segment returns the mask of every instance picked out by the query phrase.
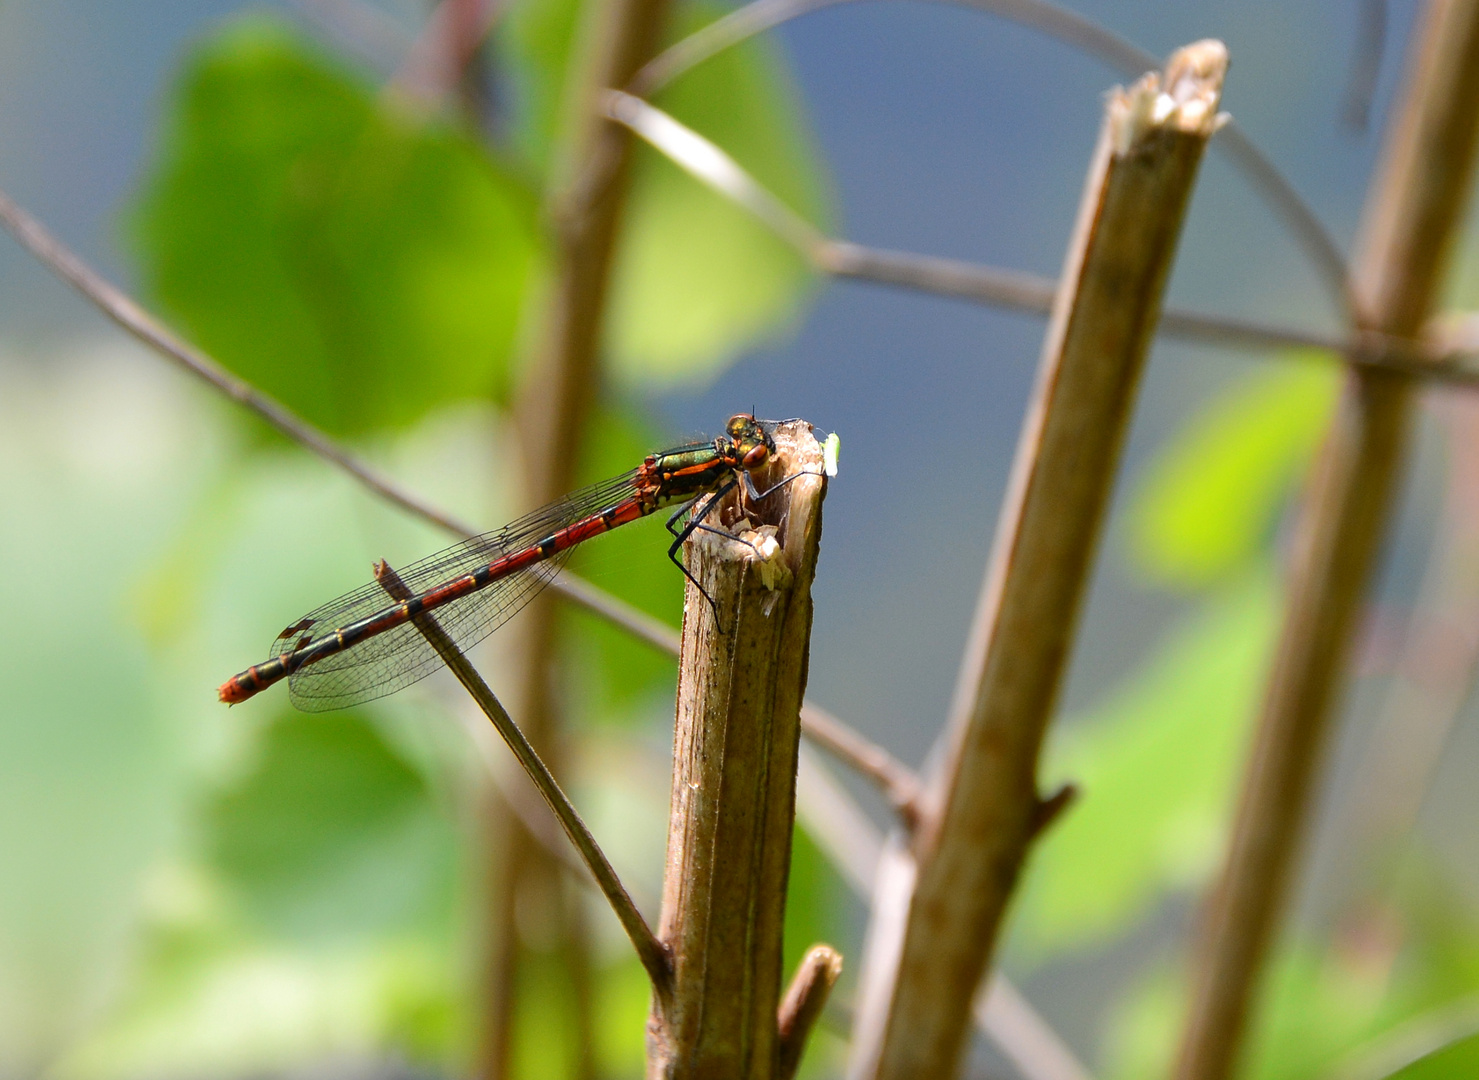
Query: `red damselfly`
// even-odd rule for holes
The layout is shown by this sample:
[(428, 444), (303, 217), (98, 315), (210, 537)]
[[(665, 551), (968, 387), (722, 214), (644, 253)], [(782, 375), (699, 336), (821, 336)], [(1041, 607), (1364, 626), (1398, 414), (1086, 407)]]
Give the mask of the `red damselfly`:
[(674, 538), (668, 556), (693, 580), (677, 555), (680, 545), (703, 521), (718, 499), (742, 483), (749, 498), (759, 500), (795, 477), (788, 478), (761, 493), (751, 477), (769, 463), (777, 448), (771, 434), (777, 424), (744, 413), (730, 418), (724, 435), (649, 455), (637, 469), (570, 494), (498, 530), (480, 535), (397, 571), (412, 595), (394, 603), (379, 583), (371, 583), (320, 607), (286, 628), (273, 643), (271, 658), (227, 680), (217, 690), (221, 702), (238, 703), (288, 677), (292, 703), (307, 712), (341, 708), (396, 692), (443, 666), (440, 656), (412, 622), (416, 615), (435, 612), (438, 623), (461, 649), (469, 648), (501, 626), (555, 576), (576, 545), (663, 508), (677, 506), (667, 525)]

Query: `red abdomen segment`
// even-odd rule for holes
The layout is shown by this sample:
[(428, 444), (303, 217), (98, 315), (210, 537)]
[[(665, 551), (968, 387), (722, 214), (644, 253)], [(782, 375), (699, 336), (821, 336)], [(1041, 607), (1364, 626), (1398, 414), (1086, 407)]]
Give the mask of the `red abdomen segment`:
[[(477, 633), (452, 633), (460, 647), (468, 647), (496, 628), (522, 606), (548, 580), (530, 581), (530, 572), (583, 542), (651, 513), (657, 504), (646, 493), (625, 499), (567, 525), (466, 572), (456, 566), (465, 551), (483, 560), (491, 542), (502, 546), (516, 526), (503, 530), (498, 540), (474, 539), (408, 569), (424, 579), (435, 569), (447, 575), (440, 582), (401, 603), (385, 604), (386, 594), (376, 585), (356, 590), (299, 621), (290, 630), (302, 631), (326, 624), (336, 627), (230, 678), (217, 689), (220, 702), (237, 704), (295, 673), (409, 623), (415, 617), (477, 593), (490, 606), (490, 618), (465, 620)], [(395, 689), (411, 664), (424, 666), (435, 653), (416, 636), (404, 648), (367, 652), (363, 665), (336, 663), (334, 678), (344, 689), (334, 697), (335, 707), (379, 696), (385, 685)], [(414, 677), (418, 678), (440, 665), (438, 660)], [(549, 510), (542, 512), (543, 527), (549, 527)]]

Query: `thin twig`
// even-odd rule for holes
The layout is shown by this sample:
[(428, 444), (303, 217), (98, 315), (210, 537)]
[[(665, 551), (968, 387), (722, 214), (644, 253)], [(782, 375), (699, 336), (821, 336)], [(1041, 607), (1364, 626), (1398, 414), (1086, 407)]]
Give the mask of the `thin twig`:
[(1380, 75), (1387, 34), (1389, 15), (1387, 0), (1361, 0), (1358, 29), (1342, 111), (1342, 119), (1345, 125), (1356, 133), (1365, 133), (1370, 126), (1370, 116)]
[[(1339, 314), (1349, 323), (1352, 314), (1351, 293), (1346, 261), (1335, 241), (1311, 208), (1261, 150), (1232, 122), (1226, 123), (1219, 144), (1252, 185), (1257, 194), (1292, 231), (1329, 292)], [(625, 88), (638, 96), (647, 98), (682, 73), (723, 50), (796, 17), (854, 0), (755, 0), (669, 47), (638, 74)], [(942, 0), (1005, 18), (1039, 31), (1100, 60), (1131, 80), (1160, 67), (1159, 59), (1082, 15), (1043, 0)]]
[(505, 9), (504, 0), (439, 0), (386, 87), (392, 91), (431, 106), (441, 105), (455, 92), (469, 63)]
[[(721, 148), (645, 101), (624, 92), (610, 91), (603, 97), (607, 116), (628, 127), (696, 179), (744, 209), (805, 258), (816, 270), (830, 275), (891, 285), (1044, 315), (1050, 312), (1057, 283), (1039, 275), (934, 256), (872, 248), (827, 237), (760, 184)], [(1431, 344), (1398, 339), (1368, 330), (1341, 336), (1274, 326), (1240, 318), (1169, 309), (1163, 315), (1157, 331), (1168, 337), (1224, 347), (1257, 349), (1316, 349), (1347, 357), (1355, 363), (1460, 385), (1479, 385), (1472, 331), (1451, 334), (1439, 327)]]
[(917, 775), (882, 747), (870, 741), (824, 709), (804, 702), (801, 714), (804, 733), (816, 744), (876, 784), (906, 825), (912, 830), (917, 820), (920, 785)]
[[(672, 0), (609, 0), (588, 7), (593, 19), (581, 34), (589, 47), (578, 49), (572, 70), (573, 122), (563, 133), (555, 159), (570, 170), (551, 176), (546, 193), (547, 213), (554, 226), (548, 287), (526, 378), (514, 410), (523, 439), (523, 496), (531, 509), (562, 497), (574, 484), (601, 385), (601, 348), (617, 238), (626, 213), (631, 136), (603, 120), (595, 100), (602, 87), (625, 84), (659, 49)], [(509, 1073), (513, 1018), (509, 1004), (515, 992), (521, 940), (516, 923), (516, 898), (543, 873), (538, 854), (514, 828), (505, 836), (503, 873), (495, 884), (493, 940), (505, 943), (489, 968), (493, 1008), (479, 1070), (490, 1080), (500, 1080)], [(520, 700), (530, 739), (553, 755), (560, 746), (561, 708), (554, 681), (558, 628), (549, 599), (537, 598), (526, 609), (519, 647)], [(588, 955), (578, 944), (580, 911), (570, 909), (560, 921), (568, 978), (574, 987), (582, 1069), (593, 1070), (594, 1042)]]
[(1406, 620), (1400, 651), (1379, 712), (1335, 819), (1339, 823), (1323, 879), (1336, 885), (1319, 891), (1338, 897), (1346, 913), (1380, 903), (1386, 886), (1377, 877), (1413, 830), (1456, 726), (1473, 699), (1479, 672), (1479, 511), (1479, 402), (1466, 397), (1447, 396), (1426, 402), (1444, 437), (1447, 467), (1442, 504), (1430, 543), (1425, 570), (1411, 618)]
[[(529, 742), (479, 674), (430, 614), (413, 615), (412, 622), (437, 652), (495, 727), (550, 807), (623, 926), (658, 995), (666, 993), (672, 976), (669, 953), (654, 935), (582, 819)], [(387, 562), (376, 563), (376, 579), (394, 599), (405, 601), (414, 595)]]
[[(590, 874), (586, 863), (571, 846), (557, 820), (552, 819), (536, 789), (529, 786), (505, 765), (506, 757), (501, 757), (495, 732), (471, 711), (457, 710), (457, 715), (483, 764), (492, 783), (509, 808), (533, 838), (580, 883), (599, 892), (599, 884)], [(627, 889), (640, 909), (651, 898), (639, 890)]]
[[(1236, 1071), (1252, 1001), (1290, 886), (1343, 673), (1399, 487), (1403, 461), (1411, 440), (1413, 381), (1391, 373), (1352, 367), (1297, 527), (1285, 616), (1225, 865), (1204, 916), (1190, 1009), (1175, 1075), (1181, 1080), (1222, 1080)], [(1371, 329), (1396, 337), (1417, 338), (1438, 302), (1466, 203), (1479, 143), (1479, 1), (1437, 0), (1429, 6), (1409, 59), (1403, 105), (1387, 138), (1379, 174), (1370, 189), (1355, 275), (1360, 311)]]
[(940, 767), (926, 792), (914, 847), (918, 875), (897, 929), (881, 929), (876, 940), (893, 945), (870, 956), (854, 1031), (853, 1076), (882, 1080), (955, 1075), (969, 1028), (972, 997), (990, 962), (1005, 911), (1023, 862), (1052, 805), (1037, 792), (1038, 757), (1065, 668), (1097, 538), (1201, 157), (1214, 130), (1228, 54), (1220, 42), (1203, 41), (1176, 52), (1165, 69), (1111, 94), (1070, 245), (1060, 290), (1044, 342), (1037, 386), (1023, 426), (1010, 485), (963, 663)]
[(361, 0), (296, 0), (296, 5), (341, 45), (386, 68), (393, 66), (411, 45), (413, 36), (405, 26), (376, 7)]

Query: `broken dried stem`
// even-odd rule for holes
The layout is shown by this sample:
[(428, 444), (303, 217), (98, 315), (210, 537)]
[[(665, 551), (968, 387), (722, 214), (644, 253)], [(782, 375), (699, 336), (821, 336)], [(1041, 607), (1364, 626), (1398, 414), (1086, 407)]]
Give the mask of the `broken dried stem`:
[[(648, 1077), (773, 1080), (779, 1059), (778, 1013), (781, 977), (781, 937), (794, 817), (800, 710), (806, 681), (812, 609), (810, 591), (819, 550), (824, 480), (821, 451), (807, 424), (795, 420), (780, 427), (769, 482), (804, 473), (745, 514), (752, 522), (777, 527), (778, 550), (757, 542), (761, 552), (728, 537), (696, 532), (684, 551), (689, 568), (713, 604), (690, 583), (687, 591), (674, 742), (674, 772), (660, 937), (673, 956), (674, 988), (669, 1000), (655, 1002), (649, 1026)], [(717, 524), (735, 528), (741, 505), (732, 495), (717, 511)]]

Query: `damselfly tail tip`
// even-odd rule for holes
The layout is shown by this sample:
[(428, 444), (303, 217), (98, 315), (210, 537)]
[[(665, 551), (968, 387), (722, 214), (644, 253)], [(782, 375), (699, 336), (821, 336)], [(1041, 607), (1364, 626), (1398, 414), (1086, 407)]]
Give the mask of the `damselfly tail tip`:
[(233, 705), (244, 701), (256, 691), (245, 688), (239, 676), (235, 676), (220, 685), (218, 689), (218, 700), (229, 705)]

